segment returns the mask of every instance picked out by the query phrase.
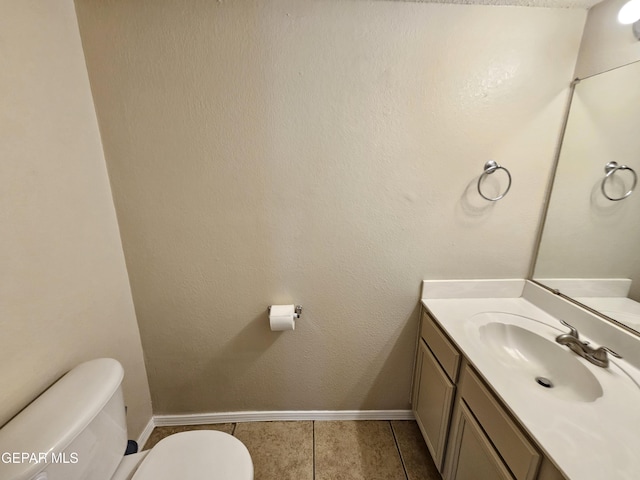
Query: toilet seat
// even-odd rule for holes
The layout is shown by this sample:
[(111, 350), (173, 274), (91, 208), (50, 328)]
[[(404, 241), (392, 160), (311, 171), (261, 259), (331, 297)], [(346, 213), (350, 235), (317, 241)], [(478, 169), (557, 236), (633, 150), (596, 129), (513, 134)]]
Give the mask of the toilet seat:
[(152, 449), (136, 471), (131, 480), (253, 480), (253, 466), (249, 452), (242, 442), (230, 435), (223, 432), (212, 430), (198, 430), (185, 432), (172, 435), (162, 440)]

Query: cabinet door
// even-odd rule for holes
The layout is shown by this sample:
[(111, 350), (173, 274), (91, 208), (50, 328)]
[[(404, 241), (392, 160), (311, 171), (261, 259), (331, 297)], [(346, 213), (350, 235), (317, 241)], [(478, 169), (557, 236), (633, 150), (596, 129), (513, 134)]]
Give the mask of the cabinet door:
[(481, 479), (502, 480), (514, 480), (512, 476), (462, 399), (459, 399), (454, 426), (455, 430), (452, 434), (452, 440), (448, 475), (445, 476), (446, 480), (477, 480)]
[(440, 366), (425, 343), (421, 339), (418, 354), (419, 382), (414, 410), (415, 417), (438, 470), (442, 472), (445, 448), (453, 400), (454, 386)]

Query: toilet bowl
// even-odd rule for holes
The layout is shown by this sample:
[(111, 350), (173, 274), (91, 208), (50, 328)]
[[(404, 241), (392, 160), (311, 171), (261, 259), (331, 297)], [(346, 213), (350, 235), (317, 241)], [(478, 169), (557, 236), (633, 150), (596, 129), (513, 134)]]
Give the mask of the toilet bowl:
[(253, 466), (249, 452), (237, 438), (223, 432), (212, 430), (202, 430), (179, 433), (165, 438), (149, 451), (123, 456), (127, 443), (125, 408), (121, 385), (124, 372), (117, 360), (102, 358), (80, 364), (65, 375), (3, 427), (0, 431), (0, 479), (5, 480), (223, 480), (253, 480)]

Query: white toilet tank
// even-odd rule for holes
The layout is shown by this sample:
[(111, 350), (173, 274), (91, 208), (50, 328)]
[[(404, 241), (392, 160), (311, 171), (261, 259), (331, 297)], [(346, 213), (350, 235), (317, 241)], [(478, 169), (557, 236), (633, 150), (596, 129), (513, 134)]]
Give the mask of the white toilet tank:
[(114, 359), (101, 358), (83, 363), (74, 368), (55, 383), (0, 430), (0, 480), (109, 480), (122, 460), (127, 444), (127, 436), (124, 405), (121, 384), (124, 372), (122, 366)]

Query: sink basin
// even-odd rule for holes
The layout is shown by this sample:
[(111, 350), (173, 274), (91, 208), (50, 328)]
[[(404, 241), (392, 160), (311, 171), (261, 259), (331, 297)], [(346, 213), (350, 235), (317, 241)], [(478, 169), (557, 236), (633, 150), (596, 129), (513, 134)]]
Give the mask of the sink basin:
[(555, 342), (555, 338), (561, 331), (531, 319), (513, 314), (494, 312), (487, 312), (474, 315), (470, 324), (475, 326), (479, 340), (484, 346), (488, 356), (510, 372), (515, 383), (528, 385), (532, 388), (546, 391), (550, 395), (567, 400), (586, 402), (594, 402), (603, 395), (602, 386), (589, 367), (582, 363), (575, 354)]

